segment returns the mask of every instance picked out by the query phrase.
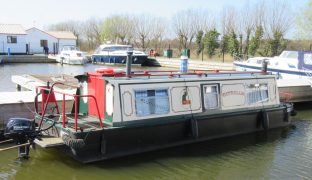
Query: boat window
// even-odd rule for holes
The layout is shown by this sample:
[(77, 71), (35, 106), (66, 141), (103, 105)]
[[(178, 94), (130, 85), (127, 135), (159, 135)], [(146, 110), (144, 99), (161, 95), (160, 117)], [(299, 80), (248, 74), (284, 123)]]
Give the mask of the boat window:
[(205, 85), (203, 90), (204, 90), (204, 105), (205, 109), (215, 109), (219, 108), (219, 93), (218, 86), (216, 85)]
[(263, 60), (264, 59), (258, 59), (257, 62), (257, 64), (262, 64)]
[(63, 46), (62, 50), (65, 51), (73, 51), (78, 50), (79, 52), (79, 49), (77, 47), (73, 46)]
[(104, 51), (111, 51), (111, 47), (105, 47), (101, 50)]
[(128, 47), (126, 46), (118, 46), (113, 48), (115, 49), (113, 50), (118, 51), (127, 51)]
[(101, 50), (104, 51), (127, 51), (129, 47), (130, 48), (132, 47), (128, 46), (108, 46), (110, 47), (105, 47)]
[(293, 64), (288, 63), (288, 67), (291, 68), (295, 68), (297, 67)]
[(289, 52), (288, 56), (287, 57), (287, 58), (291, 58), (296, 59), (298, 58), (298, 52)]
[(158, 115), (162, 114), (166, 114), (169, 113), (169, 103), (168, 90), (166, 89), (159, 89), (157, 90), (136, 90), (135, 93), (135, 97), (136, 115), (139, 116), (146, 116), (154, 114)]
[(247, 85), (246, 92), (247, 90), (247, 100), (248, 104), (253, 104), (257, 103), (266, 102), (269, 100), (268, 95), (268, 85), (266, 84), (249, 84), (251, 85)]

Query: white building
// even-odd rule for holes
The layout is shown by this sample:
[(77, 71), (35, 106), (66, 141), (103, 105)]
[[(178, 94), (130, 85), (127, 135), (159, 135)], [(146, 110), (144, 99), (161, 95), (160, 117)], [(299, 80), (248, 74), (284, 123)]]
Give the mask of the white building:
[(25, 31), (21, 25), (15, 24), (0, 24), (0, 54), (6, 54), (9, 52), (15, 54), (24, 54), (27, 52), (27, 48), (26, 37), (27, 35)]
[(53, 53), (57, 54), (64, 45), (71, 45), (76, 46), (77, 37), (71, 32), (65, 31), (53, 31), (55, 32), (49, 31), (50, 32), (43, 31), (34, 27), (27, 30), (26, 31), (27, 34), (26, 41), (29, 45), (30, 53), (43, 53), (43, 47), (46, 47), (45, 46), (49, 48), (49, 53)]

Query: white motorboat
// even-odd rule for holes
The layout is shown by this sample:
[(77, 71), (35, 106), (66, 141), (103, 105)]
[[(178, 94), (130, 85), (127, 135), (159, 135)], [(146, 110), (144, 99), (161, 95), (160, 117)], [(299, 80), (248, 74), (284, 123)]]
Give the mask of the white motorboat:
[(234, 61), (234, 65), (237, 71), (256, 71), (261, 70), (264, 61), (267, 62), (267, 71), (277, 75), (278, 79), (294, 79), (311, 78), (312, 72), (312, 51), (283, 51), (279, 56), (271, 57), (256, 57), (250, 58), (245, 61)]
[(56, 56), (56, 61), (63, 64), (63, 63), (66, 64), (82, 65), (85, 64), (87, 62), (87, 58), (84, 52), (80, 51), (77, 47), (73, 46), (63, 46), (61, 52), (61, 53)]

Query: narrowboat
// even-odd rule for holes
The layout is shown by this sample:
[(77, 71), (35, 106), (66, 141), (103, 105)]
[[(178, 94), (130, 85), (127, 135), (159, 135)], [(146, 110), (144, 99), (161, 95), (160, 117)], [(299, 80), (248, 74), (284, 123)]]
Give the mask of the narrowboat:
[[(291, 121), (290, 112), (293, 107), (289, 104), (280, 102), (276, 82), (276, 76), (265, 73), (227, 72), (206, 73), (202, 72), (186, 73), (167, 71), (132, 71), (129, 76), (123, 70), (111, 69), (98, 69), (94, 72), (90, 72), (77, 76), (79, 83), (76, 94), (69, 94), (52, 90), (57, 84), (66, 85), (62, 83), (56, 83), (50, 86), (37, 88), (37, 99), (41, 99), (42, 103), (35, 102), (36, 115), (34, 119), (37, 126), (37, 131), (35, 143), (43, 147), (53, 147), (59, 149), (80, 162), (87, 163), (181, 145), (193, 143), (219, 138), (290, 126)], [(65, 102), (58, 104), (55, 100), (55, 94), (62, 94), (64, 101), (67, 96), (73, 97), (72, 112), (66, 112)], [(8, 123), (14, 124), (14, 119)]]
[[(127, 59), (127, 51), (134, 48), (130, 45), (112, 44), (101, 44), (95, 51), (93, 55), (92, 53), (91, 59), (93, 63), (97, 63), (114, 64), (125, 64)], [(145, 53), (141, 51), (135, 50), (133, 50), (132, 60), (131, 64), (142, 65), (147, 59), (148, 55)]]

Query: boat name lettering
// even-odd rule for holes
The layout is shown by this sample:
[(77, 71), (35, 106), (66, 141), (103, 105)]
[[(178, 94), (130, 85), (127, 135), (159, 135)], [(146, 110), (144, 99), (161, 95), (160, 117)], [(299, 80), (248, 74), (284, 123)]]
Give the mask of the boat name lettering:
[(228, 96), (239, 95), (244, 96), (244, 92), (240, 91), (227, 91), (229, 92), (222, 93), (222, 95), (223, 97)]

